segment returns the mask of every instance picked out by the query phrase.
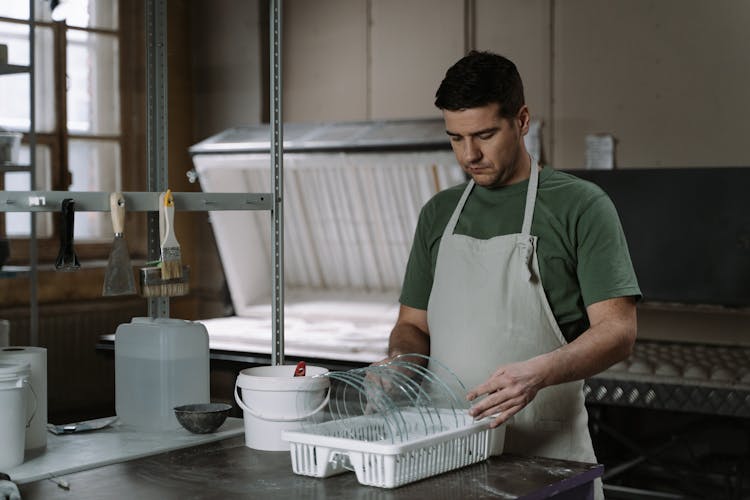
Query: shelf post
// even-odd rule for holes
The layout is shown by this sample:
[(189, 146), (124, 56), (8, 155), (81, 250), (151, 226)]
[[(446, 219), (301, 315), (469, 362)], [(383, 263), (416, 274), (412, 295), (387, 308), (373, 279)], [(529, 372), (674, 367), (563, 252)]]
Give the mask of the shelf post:
[(281, 54), (282, 32), (282, 0), (270, 0), (270, 38), (271, 54), (270, 69), (271, 89), (270, 93), (271, 125), (271, 151), (273, 196), (272, 221), (273, 260), (272, 271), (272, 316), (273, 328), (272, 351), (272, 364), (279, 365), (284, 364), (284, 296), (283, 283), (284, 265), (283, 242), (283, 128), (282, 101), (282, 67)]
[[(30, 117), (28, 138), (30, 159), (30, 186), (32, 190), (37, 189), (36, 182), (36, 122), (35, 81), (36, 74), (35, 67), (35, 0), (29, 0), (29, 7), (30, 22), (29, 27), (29, 93), (29, 109)], [(30, 213), (30, 229), (29, 248), (30, 270), (29, 274), (30, 284), (30, 320), (29, 345), (34, 346), (39, 346), (39, 315), (38, 292), (38, 253), (37, 230), (37, 217), (36, 213)]]
[[(146, 0), (147, 46), (147, 132), (148, 148), (147, 168), (148, 172), (147, 189), (151, 192), (164, 192), (168, 187), (168, 158), (167, 75), (166, 0)], [(148, 212), (147, 219), (148, 233), (147, 237), (149, 261), (159, 260), (160, 254), (159, 212)], [(167, 297), (148, 298), (148, 313), (151, 318), (169, 318), (169, 301)]]

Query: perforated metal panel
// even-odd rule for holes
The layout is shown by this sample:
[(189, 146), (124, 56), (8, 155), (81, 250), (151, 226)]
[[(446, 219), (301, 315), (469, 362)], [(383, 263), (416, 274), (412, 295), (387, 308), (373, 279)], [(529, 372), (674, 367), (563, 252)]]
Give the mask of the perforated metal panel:
[(743, 417), (750, 417), (750, 349), (738, 346), (715, 346), (643, 341), (636, 343), (633, 353), (629, 359), (586, 381), (584, 387), (587, 402), (593, 403)]

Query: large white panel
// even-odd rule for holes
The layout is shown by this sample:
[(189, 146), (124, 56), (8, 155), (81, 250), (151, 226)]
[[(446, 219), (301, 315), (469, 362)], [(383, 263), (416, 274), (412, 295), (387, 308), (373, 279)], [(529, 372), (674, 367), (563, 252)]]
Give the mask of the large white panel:
[(294, 122), (307, 121), (332, 121), (361, 120), (366, 118), (367, 64), (367, 13), (365, 0), (285, 0), (283, 14), (283, 111), (285, 120)]
[(542, 128), (543, 148), (548, 161), (552, 136), (550, 79), (551, 75), (551, 33), (550, 29), (551, 17), (551, 4), (549, 0), (477, 0), (475, 10), (475, 49), (480, 50), (489, 50), (508, 57), (516, 64), (523, 80), (525, 98), (533, 119), (540, 120), (543, 124)]
[[(289, 153), (285, 155), (285, 290), (333, 290), (363, 293), (392, 293), (395, 298), (401, 285), (420, 207), (440, 189), (462, 181), (461, 173), (450, 151), (360, 153)], [(210, 216), (236, 313), (242, 316), (248, 315), (254, 306), (270, 302), (271, 286), (270, 219), (267, 213), (250, 211), (215, 211)], [(193, 159), (204, 192), (264, 192), (271, 180), (267, 154), (197, 154)], [(446, 184), (436, 185), (439, 178)]]
[(701, 0), (624, 0), (619, 1), (569, 0), (555, 3), (555, 61), (554, 65), (555, 121), (555, 164), (559, 167), (577, 167), (584, 163), (584, 135), (603, 131), (617, 138), (616, 162), (620, 166), (692, 166), (747, 165), (750, 161), (750, 150), (744, 146), (747, 140), (747, 118), (750, 114), (750, 31), (746, 28), (750, 14), (750, 2), (735, 0), (708, 2)]
[(416, 118), (440, 116), (434, 105), (434, 95), (446, 71), (464, 52), (464, 2), (460, 0), (372, 0), (371, 52), (371, 118), (380, 119)]

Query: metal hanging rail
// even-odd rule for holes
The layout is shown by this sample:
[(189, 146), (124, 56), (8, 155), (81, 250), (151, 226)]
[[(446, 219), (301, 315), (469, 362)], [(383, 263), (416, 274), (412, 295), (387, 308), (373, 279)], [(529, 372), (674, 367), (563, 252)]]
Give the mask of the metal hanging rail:
[[(0, 196), (0, 212), (52, 212), (59, 211), (63, 200), (69, 198), (75, 200), (75, 212), (110, 212), (109, 192), (39, 191), (26, 192), (22, 191), (1, 191)], [(271, 210), (273, 197), (271, 193), (214, 193), (192, 192), (174, 192), (175, 210), (180, 211), (256, 210)], [(155, 212), (157, 217), (156, 231), (158, 236), (158, 204), (159, 192), (123, 192), (128, 212)], [(155, 259), (160, 255), (156, 251)]]

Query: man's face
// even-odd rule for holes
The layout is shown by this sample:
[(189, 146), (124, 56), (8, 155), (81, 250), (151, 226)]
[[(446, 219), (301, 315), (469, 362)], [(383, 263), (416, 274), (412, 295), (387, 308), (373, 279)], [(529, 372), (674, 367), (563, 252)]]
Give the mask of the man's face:
[(520, 167), (528, 165), (528, 158), (522, 138), (528, 131), (529, 116), (527, 107), (523, 106), (515, 118), (510, 119), (499, 116), (499, 103), (493, 103), (485, 106), (455, 111), (444, 110), (443, 115), (447, 132), (450, 137), (452, 147), (461, 168), (474, 179), (475, 183), (483, 187), (492, 188), (515, 183), (528, 177), (528, 170)]

